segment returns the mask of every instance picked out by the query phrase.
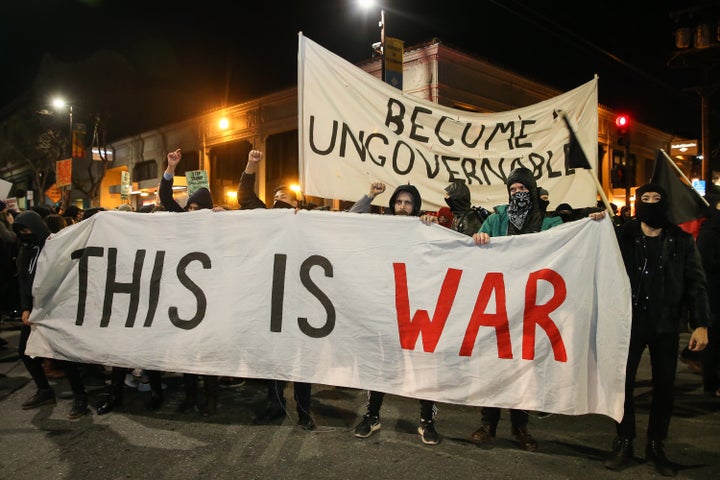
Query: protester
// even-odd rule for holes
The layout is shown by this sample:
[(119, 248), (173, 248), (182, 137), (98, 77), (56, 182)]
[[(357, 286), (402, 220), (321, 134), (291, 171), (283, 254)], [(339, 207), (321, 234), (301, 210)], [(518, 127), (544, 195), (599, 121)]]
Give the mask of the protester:
[[(483, 222), (491, 213), (482, 207), (476, 207), (471, 204), (471, 196), (469, 188), (464, 181), (458, 180), (449, 184), (445, 189), (445, 201), (452, 213), (451, 218), (452, 220), (449, 228), (469, 236), (478, 231)], [(422, 223), (440, 223), (440, 209), (434, 219), (427, 214), (421, 216)]]
[[(31, 331), (30, 315), (33, 305), (32, 285), (36, 270), (37, 261), (41, 251), (50, 232), (41, 215), (31, 209), (19, 214), (15, 219), (13, 226), (14, 231), (22, 243), (17, 257), (17, 263), (22, 319), (22, 325), (18, 348), (19, 356), (34, 381), (37, 391), (34, 396), (22, 403), (22, 409), (32, 409), (42, 406), (56, 403), (55, 394), (49, 383), (44, 371), (41, 357), (29, 357), (25, 352), (27, 344)], [(64, 361), (59, 363), (65, 370), (67, 378), (73, 393), (73, 405), (68, 415), (68, 419), (76, 419), (89, 413), (87, 395), (76, 363)]]
[[(213, 209), (213, 203), (210, 191), (206, 188), (200, 188), (190, 195), (184, 208), (179, 205), (173, 197), (172, 192), (175, 170), (182, 157), (181, 148), (167, 154), (167, 165), (159, 186), (159, 197), (163, 206), (167, 211), (176, 212), (193, 211), (203, 209)], [(203, 416), (209, 416), (216, 413), (219, 390), (219, 375), (202, 375), (205, 397), (205, 405), (203, 411)], [(185, 398), (178, 409), (182, 412), (198, 409), (198, 395), (199, 375), (184, 372), (183, 377), (185, 392)], [(161, 402), (163, 397), (162, 390), (152, 389), (152, 399), (157, 397)]]
[[(421, 217), (422, 198), (416, 187), (409, 184), (398, 186), (390, 198), (386, 214)], [(385, 393), (376, 391), (368, 391), (367, 410), (361, 422), (354, 428), (354, 437), (363, 438), (369, 437), (381, 428), (380, 411)], [(441, 439), (435, 428), (435, 420), (437, 409), (434, 402), (429, 400), (420, 400), (420, 423), (417, 430), (424, 444), (435, 445), (439, 443)], [(369, 213), (371, 203), (374, 198), (385, 191), (386, 187), (382, 182), (372, 182), (370, 188), (369, 193), (365, 195), (351, 207), (350, 212), (359, 213)]]
[(618, 241), (632, 290), (632, 325), (626, 372), (624, 414), (620, 423), (616, 423), (616, 436), (613, 441), (611, 454), (604, 464), (608, 469), (621, 470), (631, 464), (634, 455), (633, 442), (636, 436), (636, 421), (634, 391), (638, 367), (645, 347), (650, 350), (652, 397), (647, 430), (646, 459), (662, 476), (675, 476), (678, 468), (665, 456), (664, 443), (668, 435), (673, 403), (673, 391), (678, 357), (680, 320), (683, 316), (683, 308), (688, 308), (693, 329), (688, 346), (694, 352), (705, 348), (708, 342), (709, 308), (705, 277), (699, 253), (693, 237), (668, 221), (670, 199), (663, 187), (650, 183), (636, 189), (635, 218), (621, 227), (618, 232)]
[[(256, 150), (251, 150), (248, 155), (248, 162), (239, 182), (238, 193), (238, 201), (242, 210), (261, 208), (267, 208), (266, 204), (256, 195), (254, 187), (257, 169), (263, 157), (263, 152)], [(254, 420), (258, 423), (266, 423), (283, 417), (287, 414), (286, 401), (284, 394), (286, 381), (272, 379), (268, 380), (267, 391), (268, 402), (266, 408)], [(302, 382), (293, 382), (293, 388), (298, 416), (297, 424), (306, 430), (311, 431), (317, 428), (311, 414), (311, 403), (312, 387), (310, 383)], [(284, 184), (275, 188), (272, 208), (298, 208), (299, 202), (296, 194)]]
[[(478, 232), (472, 236), (476, 244), (481, 245), (489, 243), (491, 237), (536, 233), (559, 225), (563, 222), (560, 217), (545, 215), (539, 204), (538, 189), (535, 178), (530, 170), (524, 167), (520, 167), (513, 170), (509, 175), (506, 183), (509, 196), (509, 203), (495, 207), (495, 212), (487, 218)], [(538, 450), (538, 443), (528, 430), (529, 415), (525, 410), (510, 409), (511, 433), (522, 450), (533, 451)], [(501, 414), (500, 408), (492, 407), (481, 407), (482, 425), (470, 436), (472, 441), (479, 444), (486, 444), (491, 442), (496, 436), (497, 427)], [(604, 218), (604, 212), (590, 213), (591, 218), (598, 220)]]

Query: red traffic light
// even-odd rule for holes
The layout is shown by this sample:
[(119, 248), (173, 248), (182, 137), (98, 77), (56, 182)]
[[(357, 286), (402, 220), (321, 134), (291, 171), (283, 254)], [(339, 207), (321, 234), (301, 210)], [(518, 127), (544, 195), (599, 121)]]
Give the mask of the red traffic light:
[(629, 126), (630, 120), (628, 116), (623, 114), (624, 115), (618, 115), (615, 120), (615, 125), (620, 129), (625, 129)]

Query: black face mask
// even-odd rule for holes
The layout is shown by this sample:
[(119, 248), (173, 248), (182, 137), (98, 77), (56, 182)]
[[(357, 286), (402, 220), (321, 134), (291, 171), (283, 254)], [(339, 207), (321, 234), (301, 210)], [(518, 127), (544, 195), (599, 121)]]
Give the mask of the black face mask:
[(640, 221), (648, 225), (653, 228), (662, 228), (668, 224), (667, 211), (667, 204), (662, 200), (660, 202), (652, 203), (646, 203), (641, 201), (636, 204), (636, 218)]
[(538, 202), (539, 208), (543, 213), (547, 211), (547, 207), (548, 207), (550, 202), (548, 200), (544, 200), (540, 198), (539, 197)]
[(279, 200), (275, 200), (272, 206), (273, 209), (278, 208), (288, 208), (290, 209), (295, 208), (292, 205), (285, 202)]
[(21, 233), (20, 232), (19, 237), (23, 243), (29, 244), (33, 245), (37, 243), (37, 239), (34, 233)]
[(453, 197), (449, 197), (444, 199), (449, 208), (454, 212), (458, 212), (463, 211), (465, 206), (463, 201), (459, 199)]
[(559, 213), (558, 216), (562, 219), (563, 223), (566, 223), (572, 221), (572, 213)]

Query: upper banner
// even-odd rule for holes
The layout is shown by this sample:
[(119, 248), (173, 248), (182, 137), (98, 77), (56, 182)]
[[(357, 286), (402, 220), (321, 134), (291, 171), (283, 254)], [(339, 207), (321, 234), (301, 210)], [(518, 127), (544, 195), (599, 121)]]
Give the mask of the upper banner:
[[(567, 168), (565, 161), (571, 135), (560, 113), (567, 115), (594, 170), (597, 164), (598, 115), (597, 79), (561, 95), (528, 107), (497, 113), (474, 113), (453, 109), (405, 94), (299, 34), (298, 68), (300, 159), (301, 185), (306, 195), (354, 201), (366, 193), (371, 182), (380, 180), (393, 190), (397, 185), (410, 183), (418, 187), (423, 199), (423, 210), (435, 210), (444, 205), (444, 188), (455, 179), (464, 180), (470, 188), (473, 202), (489, 209), (508, 200), (505, 182), (510, 170), (521, 165), (531, 169), (535, 174), (538, 184), (550, 192), (552, 206), (565, 202), (577, 207), (596, 206), (596, 187), (590, 171)], [(377, 205), (387, 200), (380, 196)]]
[(542, 233), (494, 238), (489, 245), (477, 247), (469, 237), (437, 225), (426, 226), (416, 218), (353, 213), (277, 210), (133, 214), (111, 211), (99, 213), (50, 237), (41, 253), (34, 285), (35, 306), (30, 319), (34, 324), (27, 351), (31, 355), (134, 368), (254, 378), (271, 378), (367, 389), (447, 403), (514, 408), (566, 414), (602, 413), (619, 421), (623, 410), (625, 369), (630, 331), (630, 290), (610, 220), (571, 222)]

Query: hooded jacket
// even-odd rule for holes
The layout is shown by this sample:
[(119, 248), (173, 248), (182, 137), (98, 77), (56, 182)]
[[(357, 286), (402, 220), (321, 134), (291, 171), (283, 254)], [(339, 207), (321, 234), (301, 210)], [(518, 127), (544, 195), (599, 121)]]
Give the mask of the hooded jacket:
[[(46, 240), (50, 234), (49, 229), (42, 218), (37, 212), (30, 210), (26, 210), (17, 215), (13, 224), (13, 229), (16, 234), (21, 240), (21, 244), (16, 261), (17, 263), (21, 311), (30, 311), (32, 308), (32, 285), (36, 269), (38, 258)], [(29, 236), (21, 234), (19, 231), (25, 228), (29, 229), (33, 233)]]
[(395, 202), (398, 196), (402, 192), (406, 192), (410, 194), (413, 200), (413, 210), (410, 216), (420, 216), (421, 214), (422, 199), (416, 187), (412, 185), (409, 184), (405, 185), (401, 185), (397, 187), (390, 198), (389, 205), (389, 210), (385, 212), (388, 214), (395, 215), (395, 207), (394, 209)]
[(445, 200), (453, 214), (453, 219), (450, 228), (463, 234), (471, 236), (478, 231), (484, 221), (490, 214), (484, 207), (473, 207), (471, 203), (471, 194), (468, 186), (462, 181), (455, 181), (447, 186), (444, 191), (448, 194)]
[(510, 224), (508, 214), (508, 204), (500, 205), (495, 207), (495, 212), (489, 216), (480, 228), (479, 232), (487, 233), (492, 237), (519, 234), (534, 233), (546, 230), (555, 226), (562, 224), (562, 219), (558, 217), (549, 217), (543, 214), (539, 208), (538, 204), (537, 187), (536, 181), (530, 170), (524, 167), (520, 167), (513, 170), (508, 177), (506, 184), (509, 196), (510, 187), (515, 183), (522, 183), (529, 191), (532, 204), (530, 211), (520, 231), (516, 231)]
[(187, 211), (187, 207), (192, 203), (197, 203), (200, 209), (213, 209), (213, 204), (211, 194), (207, 188), (201, 188), (194, 192), (192, 196), (189, 197), (185, 208), (181, 207), (174, 198), (172, 193), (173, 179), (174, 178), (166, 179), (164, 175), (161, 178), (159, 189), (159, 195), (160, 201), (165, 209), (168, 211), (177, 212), (182, 212)]

